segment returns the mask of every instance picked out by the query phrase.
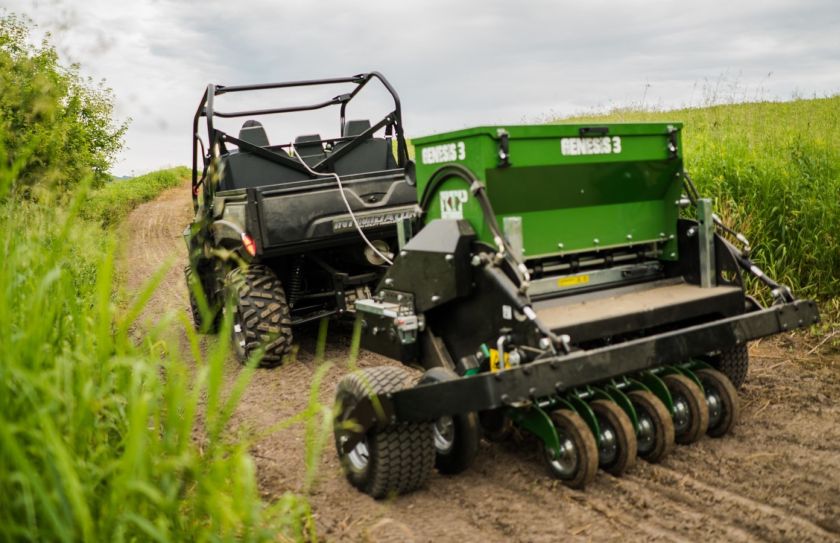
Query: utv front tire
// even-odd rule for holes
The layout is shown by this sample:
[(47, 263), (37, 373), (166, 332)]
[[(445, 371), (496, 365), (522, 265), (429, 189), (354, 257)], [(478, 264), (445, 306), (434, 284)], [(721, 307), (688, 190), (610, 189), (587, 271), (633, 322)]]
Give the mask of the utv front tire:
[(281, 282), (269, 267), (262, 265), (250, 265), (246, 271), (235, 269), (228, 274), (227, 284), (232, 296), (233, 310), (233, 344), (240, 362), (246, 363), (255, 352), (262, 348), (264, 353), (259, 363), (260, 367), (268, 368), (280, 365), (292, 344), (292, 337), (290, 311)]

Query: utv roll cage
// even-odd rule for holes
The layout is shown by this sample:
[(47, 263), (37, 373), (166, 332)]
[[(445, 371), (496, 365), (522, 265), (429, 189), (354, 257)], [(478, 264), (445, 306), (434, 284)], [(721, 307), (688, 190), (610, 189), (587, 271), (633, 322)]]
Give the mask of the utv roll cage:
[[(374, 71), (348, 77), (250, 85), (228, 86), (209, 84), (196, 111), (193, 122), (192, 193), (194, 209), (197, 205), (199, 188), (206, 182), (209, 165), (219, 158), (226, 148), (226, 143), (234, 144), (242, 151), (246, 151), (261, 158), (297, 171), (313, 179), (318, 178), (310, 170), (319, 173), (328, 173), (332, 171), (335, 162), (348, 154), (378, 131), (385, 127), (385, 139), (389, 144), (394, 136), (397, 141), (397, 166), (404, 169), (409, 160), (403, 129), (400, 100), (396, 91), (381, 73)], [(333, 106), (340, 106), (340, 137), (307, 142), (307, 144), (326, 144), (332, 147), (332, 152), (314, 164), (305, 163), (287, 153), (276, 151), (293, 147), (291, 143), (266, 148), (230, 135), (214, 126), (214, 118), (258, 117), (268, 115), (317, 110)], [(285, 88), (342, 84), (351, 83), (357, 85), (351, 92), (338, 95), (329, 100), (309, 105), (238, 111), (216, 111), (214, 104), (215, 97), (223, 94)], [(366, 85), (374, 79), (379, 81), (393, 98), (394, 107), (393, 111), (360, 133), (353, 135), (345, 135), (347, 105), (353, 100)], [(208, 144), (206, 148), (199, 132), (199, 122), (202, 117), (206, 118)], [(200, 177), (198, 169), (198, 152), (200, 146), (204, 162)]]

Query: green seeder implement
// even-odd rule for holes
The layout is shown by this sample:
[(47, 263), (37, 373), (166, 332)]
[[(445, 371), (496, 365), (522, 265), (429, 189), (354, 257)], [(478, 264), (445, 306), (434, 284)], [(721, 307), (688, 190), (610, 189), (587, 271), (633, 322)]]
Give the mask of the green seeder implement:
[[(369, 368), (348, 375), (338, 386), (335, 427), (336, 448), (348, 478), (358, 488), (375, 497), (410, 491), (425, 483), (434, 466), (443, 474), (466, 470), (477, 454), (479, 439), (500, 440), (516, 427), (535, 436), (550, 472), (572, 487), (585, 487), (601, 468), (617, 476), (633, 466), (638, 456), (655, 463), (663, 458), (675, 445), (726, 434), (738, 419), (738, 389), (748, 373), (747, 341), (818, 322), (816, 304), (795, 299), (787, 287), (777, 284), (750, 261), (747, 239), (720, 223), (709, 200), (700, 197), (683, 169), (681, 124), (637, 124), (481, 127), (415, 139), (418, 218), (398, 223), (400, 250), (370, 299), (356, 301), (364, 347), (425, 371), (420, 379), (400, 365)], [(744, 291), (744, 274), (752, 274), (772, 291), (775, 303), (766, 309)]]

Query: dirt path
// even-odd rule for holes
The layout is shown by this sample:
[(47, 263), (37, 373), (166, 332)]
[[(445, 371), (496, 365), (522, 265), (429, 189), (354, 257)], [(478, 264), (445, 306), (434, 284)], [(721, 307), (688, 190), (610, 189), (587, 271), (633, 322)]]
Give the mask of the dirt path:
[[(720, 440), (707, 439), (688, 447), (680, 447), (659, 466), (641, 462), (630, 474), (617, 479), (602, 472), (586, 492), (571, 491), (547, 477), (532, 443), (482, 444), (479, 458), (468, 472), (452, 478), (434, 475), (427, 489), (389, 502), (377, 502), (355, 491), (343, 478), (330, 440), (318, 465), (319, 477), (310, 495), (319, 534), (326, 540), (502, 542), (576, 540), (645, 541), (649, 540), (806, 541), (840, 540), (840, 355), (806, 357), (802, 347), (785, 339), (752, 346), (752, 373), (742, 393), (743, 418), (732, 434)], [(188, 303), (182, 275), (185, 253), (181, 233), (191, 216), (188, 188), (182, 186), (133, 211), (126, 224), (125, 285), (134, 292), (164, 263), (176, 262), (145, 313), (152, 322), (168, 311), (185, 310)], [(305, 408), (314, 371), (314, 332), (299, 333), (299, 361), (276, 370), (258, 370), (237, 412), (237, 423), (261, 431)], [(253, 449), (262, 493), (271, 498), (302, 489), (305, 467), (304, 429), (299, 426), (270, 435)], [(331, 404), (335, 387), (345, 370), (350, 333), (332, 328), (326, 356), (332, 363), (319, 394), (322, 403)], [(371, 366), (386, 362), (380, 357), (363, 352), (358, 365)], [(231, 357), (226, 366), (227, 380), (232, 381), (241, 369)]]

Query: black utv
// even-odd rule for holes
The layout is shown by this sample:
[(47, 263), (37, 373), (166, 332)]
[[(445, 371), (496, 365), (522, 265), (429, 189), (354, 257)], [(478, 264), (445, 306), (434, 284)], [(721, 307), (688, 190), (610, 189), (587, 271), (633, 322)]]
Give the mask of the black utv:
[[(405, 223), (416, 214), (416, 193), (410, 182), (413, 165), (409, 160), (403, 130), (399, 97), (387, 80), (377, 71), (345, 78), (239, 86), (208, 85), (194, 117), (192, 195), (195, 218), (185, 232), (190, 264), (185, 270), (196, 328), (209, 332), (217, 331), (224, 302), (230, 296), (233, 313), (233, 340), (238, 356), (244, 363), (257, 349), (263, 349), (262, 366), (278, 365), (291, 346), (293, 328), (300, 324), (353, 312), (355, 299), (368, 299), (397, 249), (397, 223)], [(218, 111), (213, 104), (220, 95), (309, 86), (315, 90), (342, 84), (349, 92), (308, 105), (239, 111)], [(338, 137), (323, 138), (318, 134), (301, 134), (288, 143), (273, 144), (259, 119), (275, 115), (331, 108), (338, 108), (339, 128)], [(393, 99), (393, 110), (379, 120), (345, 120), (348, 105), (368, 83), (378, 81)], [(236, 137), (213, 125), (221, 118), (246, 118)], [(198, 285), (206, 296), (209, 310), (200, 311), (196, 295)], [(207, 131), (201, 134), (200, 123), (205, 118)]]

